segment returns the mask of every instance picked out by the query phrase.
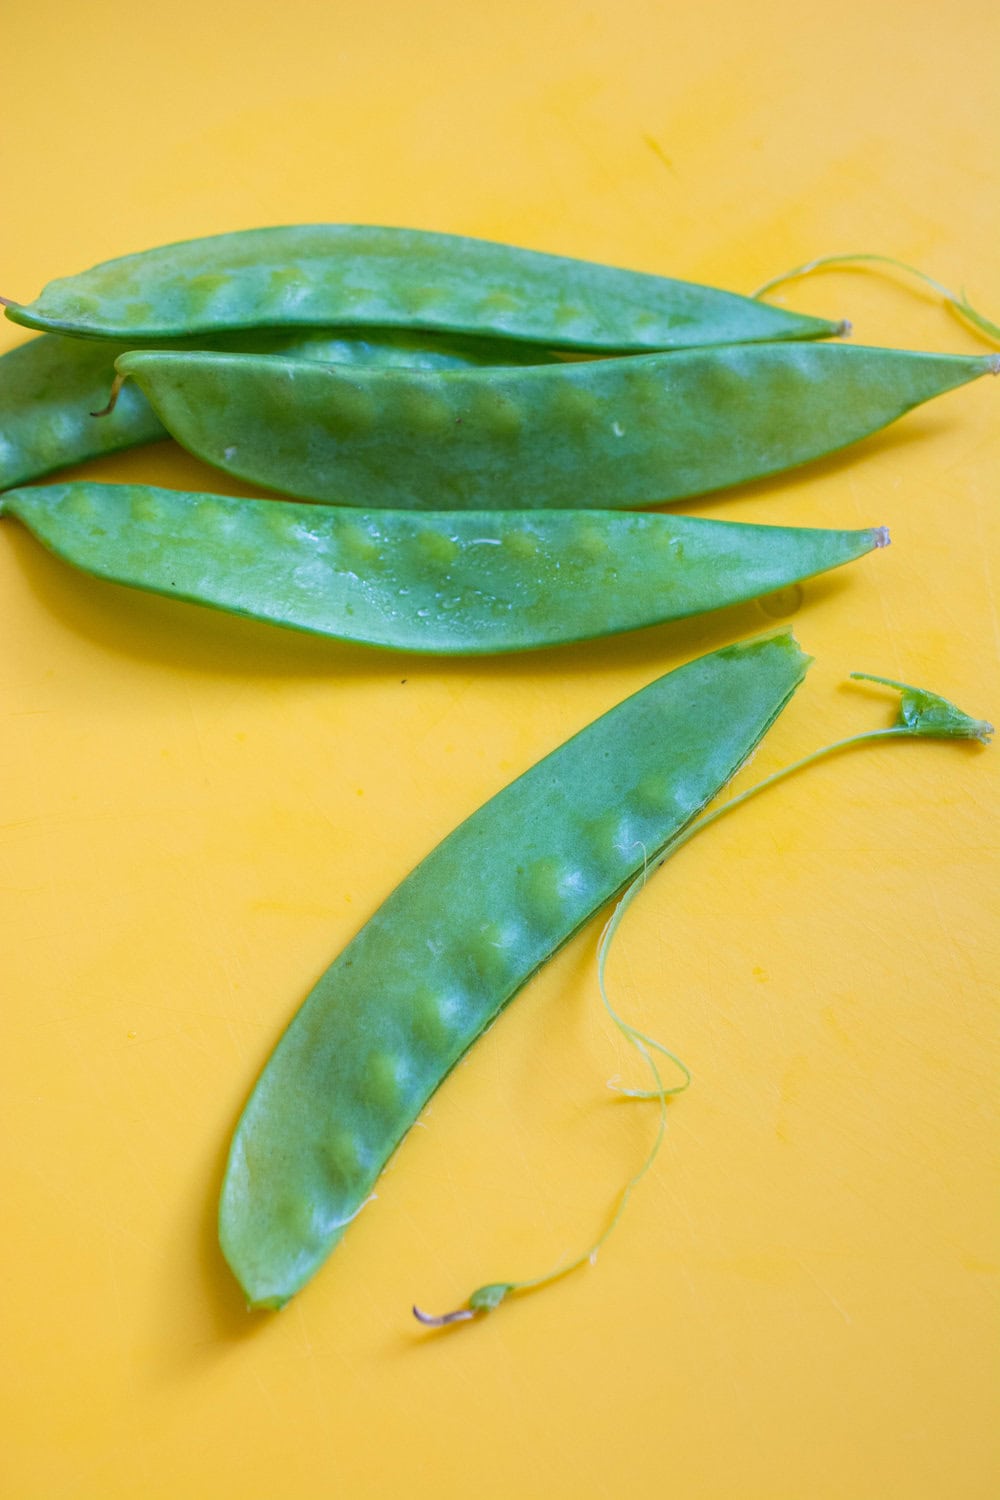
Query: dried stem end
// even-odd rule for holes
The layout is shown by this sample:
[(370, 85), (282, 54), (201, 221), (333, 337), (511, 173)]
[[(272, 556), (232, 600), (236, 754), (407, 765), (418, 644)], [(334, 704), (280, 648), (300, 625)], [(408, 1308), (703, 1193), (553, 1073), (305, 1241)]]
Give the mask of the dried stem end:
[(435, 1315), (427, 1313), (414, 1304), (412, 1310), (414, 1316), (423, 1326), (438, 1328), (473, 1319), (476, 1315), (474, 1311), (469, 1308), (458, 1309), (442, 1315)]
[(113, 412), (123, 385), (127, 377), (119, 373), (114, 378), (108, 402), (105, 408), (90, 413), (91, 417), (99, 418), (108, 416)]

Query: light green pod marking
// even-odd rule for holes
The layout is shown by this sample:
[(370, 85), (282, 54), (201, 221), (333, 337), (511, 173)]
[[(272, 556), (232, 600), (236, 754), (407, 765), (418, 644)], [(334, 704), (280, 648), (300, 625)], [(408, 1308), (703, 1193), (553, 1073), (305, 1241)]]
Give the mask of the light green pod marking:
[(539, 551), (540, 543), (539, 537), (534, 533), (527, 530), (517, 529), (506, 532), (502, 539), (502, 545), (511, 556), (519, 561), (527, 561), (536, 557)]
[(593, 524), (589, 517), (581, 517), (569, 538), (569, 555), (578, 563), (586, 567), (602, 563), (607, 561), (609, 552), (607, 536), (601, 527)]
[(238, 529), (238, 515), (234, 513), (233, 508), (220, 504), (218, 499), (205, 495), (194, 509), (192, 517), (193, 524), (201, 536), (210, 544), (214, 541), (232, 536)]
[[(220, 1241), (225, 1255), (252, 1306), (280, 1307), (314, 1274), (366, 1200), (380, 1171), (442, 1080), (537, 968), (618, 891), (719, 791), (761, 738), (803, 678), (807, 662), (789, 632), (719, 650), (663, 677), (587, 727), (497, 795), (450, 835), (400, 884), (322, 977), (284, 1034), (256, 1086), (234, 1135), (220, 1201)], [(619, 817), (634, 788), (654, 773), (677, 787), (671, 810), (639, 820), (639, 839), (628, 849), (606, 842), (599, 871), (589, 862), (591, 831)], [(450, 1028), (426, 1028), (432, 997), (456, 992), (466, 997)], [(504, 963), (467, 989), (461, 977), (485, 946), (503, 943)], [(350, 1176), (330, 1169), (330, 1141), (335, 1142), (335, 1161), (353, 1139), (366, 1166)]]
[(459, 543), (455, 537), (448, 535), (445, 531), (428, 528), (417, 533), (413, 539), (414, 564), (419, 571), (421, 565), (433, 571), (443, 572), (454, 564), (459, 555)]
[(571, 379), (553, 386), (544, 396), (547, 406), (547, 417), (553, 429), (570, 436), (575, 432), (598, 428), (607, 415), (603, 409), (600, 395), (587, 389), (585, 385), (577, 380)]
[(636, 784), (633, 801), (634, 806), (642, 813), (649, 815), (669, 808), (674, 800), (674, 792), (670, 779), (657, 772), (652, 772)]
[[(111, 414), (97, 419), (91, 414), (106, 407), (115, 377), (114, 359), (133, 346), (48, 335), (32, 340), (0, 357), (0, 490), (36, 479), (63, 467), (168, 436), (136, 385), (125, 385)], [(400, 364), (412, 369), (451, 369), (515, 363), (550, 362), (554, 357), (539, 348), (494, 341), (401, 332), (360, 330), (355, 334), (336, 334), (324, 329), (302, 329), (289, 331), (260, 330), (199, 340), (199, 347), (226, 351), (294, 354), (295, 358), (339, 365)], [(434, 407), (433, 397), (420, 396), (424, 412)]]
[(376, 1051), (369, 1056), (364, 1066), (360, 1095), (363, 1102), (373, 1113), (384, 1116), (394, 1113), (402, 1107), (403, 1095), (399, 1080), (399, 1063), (396, 1057), (381, 1051)]
[[(263, 518), (263, 525), (272, 536), (284, 542), (297, 542), (301, 537), (303, 528), (301, 514), (284, 506), (275, 504), (271, 513)], [(350, 544), (346, 535), (341, 541), (342, 548), (347, 548)], [(346, 534), (350, 528), (344, 528)], [(364, 535), (358, 531), (359, 537)]]
[(142, 487), (134, 490), (130, 500), (129, 509), (129, 516), (130, 520), (141, 525), (149, 524), (156, 525), (162, 520), (162, 511), (155, 491), (147, 487)]
[(495, 921), (487, 921), (482, 924), (479, 931), (469, 938), (466, 948), (466, 956), (478, 989), (494, 985), (510, 970), (510, 953), (516, 947), (500, 923)]
[(483, 336), (576, 350), (635, 352), (724, 342), (826, 338), (841, 331), (839, 325), (789, 312), (749, 298), (690, 283), (463, 237), (412, 230), (348, 225), (306, 225), (250, 230), (170, 245), (109, 261), (77, 276), (51, 282), (32, 304), (7, 304), (7, 316), (26, 326), (87, 337), (158, 340), (259, 326), (408, 328)]
[[(226, 273), (194, 275), (188, 283), (188, 293), (190, 297), (192, 308), (198, 311), (207, 312), (218, 302), (220, 293), (231, 293), (233, 288), (233, 278)], [(146, 321), (151, 316), (155, 316), (153, 308), (148, 303), (139, 305), (145, 313)], [(130, 313), (135, 320), (136, 304), (130, 306)]]
[[(75, 483), (17, 489), (0, 496), (0, 511), (16, 516), (53, 552), (98, 577), (343, 640), (409, 651), (467, 655), (531, 649), (629, 630), (740, 602), (860, 557), (888, 541), (884, 530), (836, 531), (754, 526), (665, 515), (604, 512), (380, 512), (186, 493), (150, 487)], [(589, 558), (573, 549), (584, 527)]]
[(433, 1052), (445, 1047), (452, 1030), (451, 1013), (445, 999), (428, 986), (417, 986), (414, 993), (410, 1015), (411, 1036), (417, 1047)]
[(418, 440), (439, 437), (448, 430), (455, 419), (450, 404), (435, 393), (416, 388), (401, 393), (398, 409), (393, 416), (400, 432), (413, 434)]
[(556, 856), (546, 856), (533, 862), (524, 871), (517, 871), (520, 877), (519, 888), (525, 914), (532, 923), (544, 930), (549, 930), (558, 926), (573, 898), (573, 884), (568, 871)]
[(101, 536), (106, 535), (106, 527), (102, 526), (99, 509), (91, 492), (87, 487), (82, 486), (73, 490), (64, 500), (65, 510), (74, 523), (81, 523), (86, 527), (96, 530), (96, 535)]
[[(619, 508), (673, 500), (764, 477), (836, 451), (890, 423), (921, 403), (1000, 369), (1000, 356), (965, 357), (819, 343), (732, 346), (538, 367), (425, 373), (396, 369), (359, 369), (350, 376), (289, 358), (138, 350), (117, 359), (119, 373), (136, 381), (174, 437), (200, 458), (240, 477), (301, 498), (391, 508)], [(456, 419), (418, 434), (402, 425), (399, 414), (422, 398), (450, 407)], [(352, 414), (360, 391), (368, 391), (379, 420), (361, 429)], [(272, 417), (274, 392), (286, 393), (292, 380), (295, 398)], [(519, 414), (516, 433), (508, 420), (495, 420), (501, 411)]]
[[(363, 576), (370, 575), (384, 564), (384, 555), (378, 542), (359, 524), (348, 517), (345, 525), (331, 533), (331, 539), (336, 541), (338, 565), (347, 570)], [(284, 511), (287, 507), (278, 507)], [(296, 525), (299, 519), (296, 515)]]
[(590, 820), (581, 826), (583, 845), (590, 859), (604, 870), (614, 867), (628, 848), (630, 841), (627, 837), (625, 820), (620, 812), (612, 811)]
[[(321, 418), (325, 432), (336, 441), (363, 439), (373, 432), (379, 421), (378, 395), (339, 376), (335, 397), (323, 411)], [(281, 395), (281, 409), (279, 420), (294, 422), (297, 413), (299, 397), (293, 382), (283, 386), (276, 385), (273, 390)], [(264, 421), (272, 415), (269, 410), (260, 414)]]
[(331, 1179), (342, 1190), (349, 1190), (363, 1174), (363, 1165), (359, 1154), (357, 1142), (353, 1134), (343, 1130), (332, 1132), (328, 1140), (324, 1142), (322, 1160)]
[(515, 439), (526, 425), (526, 414), (517, 398), (485, 383), (461, 395), (461, 421), (475, 427), (491, 442), (502, 443)]

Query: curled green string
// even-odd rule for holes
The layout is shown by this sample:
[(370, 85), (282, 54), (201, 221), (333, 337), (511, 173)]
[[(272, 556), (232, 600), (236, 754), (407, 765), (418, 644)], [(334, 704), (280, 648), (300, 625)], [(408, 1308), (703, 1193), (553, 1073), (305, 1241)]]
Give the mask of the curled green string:
[[(893, 688), (901, 694), (897, 718), (892, 726), (861, 732), (825, 746), (772, 774), (696, 820), (676, 835), (626, 888), (602, 932), (597, 951), (597, 975), (601, 999), (610, 1018), (643, 1059), (654, 1084), (649, 1090), (618, 1089), (625, 1097), (658, 1101), (659, 1115), (655, 1137), (642, 1164), (621, 1189), (607, 1223), (595, 1240), (579, 1255), (536, 1277), (515, 1281), (496, 1281), (478, 1287), (459, 1308), (441, 1315), (431, 1315), (414, 1306), (413, 1313), (424, 1326), (443, 1327), (469, 1321), (498, 1307), (509, 1295), (536, 1290), (566, 1276), (586, 1264), (594, 1264), (600, 1250), (622, 1218), (633, 1192), (655, 1163), (667, 1129), (667, 1098), (687, 1089), (692, 1074), (681, 1060), (661, 1043), (624, 1020), (611, 1003), (606, 984), (606, 966), (612, 942), (630, 905), (645, 887), (650, 876), (695, 835), (759, 794), (828, 756), (856, 746), (886, 739), (935, 738), (958, 739), (988, 744), (995, 728), (987, 721), (970, 717), (941, 695), (887, 678), (855, 671), (851, 678)], [(666, 1057), (681, 1071), (683, 1081), (669, 1088), (664, 1084), (654, 1052)]]
[(860, 253), (834, 255), (817, 258), (793, 268), (765, 282), (749, 295), (759, 300), (776, 287), (825, 269), (856, 266), (885, 265), (909, 274), (938, 293), (952, 312), (964, 323), (974, 328), (982, 337), (995, 344), (1000, 344), (1000, 326), (974, 308), (963, 291), (956, 294), (936, 279), (915, 267), (890, 256), (878, 254)]

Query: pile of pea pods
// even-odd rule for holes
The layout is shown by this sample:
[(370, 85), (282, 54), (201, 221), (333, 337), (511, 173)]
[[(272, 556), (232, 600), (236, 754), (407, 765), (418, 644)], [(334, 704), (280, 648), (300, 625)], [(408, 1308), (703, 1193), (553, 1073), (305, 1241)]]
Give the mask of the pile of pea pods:
[[(843, 327), (709, 287), (465, 238), (420, 231), (332, 225), (253, 230), (195, 240), (125, 257), (49, 285), (32, 304), (7, 303), (7, 317), (44, 334), (0, 359), (0, 503), (64, 559), (105, 578), (342, 639), (412, 651), (473, 654), (543, 647), (651, 625), (743, 601), (858, 557), (888, 540), (883, 528), (844, 531), (753, 526), (619, 511), (702, 494), (799, 465), (866, 436), (918, 404), (994, 369), (995, 360), (855, 347), (832, 341)], [(209, 464), (309, 506), (80, 483), (14, 489), (80, 460), (153, 440), (167, 432)]]
[[(719, 522), (638, 510), (764, 477), (846, 447), (928, 400), (998, 369), (998, 359), (917, 353), (836, 343), (844, 327), (705, 286), (440, 233), (321, 224), (254, 230), (183, 242), (115, 260), (49, 285), (33, 303), (6, 303), (7, 317), (42, 334), (0, 358), (0, 513), (15, 516), (58, 556), (98, 577), (330, 637), (398, 650), (469, 655), (541, 648), (679, 619), (763, 595), (886, 545), (885, 529), (827, 530)], [(280, 1306), (312, 1276), (367, 1200), (380, 1171), (445, 1075), (543, 961), (688, 827), (750, 754), (802, 680), (809, 661), (786, 631), (719, 650), (662, 677), (555, 750), (459, 827), (394, 891), (317, 984), (277, 1047), (236, 1129), (220, 1205), (220, 1242), (251, 1306)], [(169, 435), (216, 468), (292, 499), (240, 499), (131, 484), (31, 483), (69, 465)], [(899, 731), (984, 739), (990, 728), (929, 697)], [(489, 1287), (470, 1312), (497, 1304)]]

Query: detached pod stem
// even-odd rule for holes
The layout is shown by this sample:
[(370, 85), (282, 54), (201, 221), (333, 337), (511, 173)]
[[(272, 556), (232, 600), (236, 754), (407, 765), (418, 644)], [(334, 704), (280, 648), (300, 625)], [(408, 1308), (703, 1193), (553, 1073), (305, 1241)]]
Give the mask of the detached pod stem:
[[(696, 834), (768, 788), (839, 751), (877, 741), (905, 738), (951, 738), (987, 744), (994, 731), (992, 723), (971, 717), (937, 694), (889, 679), (864, 673), (851, 673), (852, 678), (894, 688), (902, 694), (898, 717), (893, 726), (864, 732), (836, 741), (777, 771), (696, 820), (680, 831), (642, 871), (620, 898), (601, 935), (598, 950), (598, 981), (602, 1001), (612, 1020), (642, 1056), (654, 1081), (652, 1090), (622, 1090), (628, 1097), (658, 1100), (659, 1118), (655, 1139), (639, 1171), (632, 1176), (621, 1191), (611, 1217), (601, 1234), (582, 1254), (544, 1274), (526, 1280), (489, 1283), (474, 1290), (465, 1305), (443, 1315), (431, 1315), (414, 1306), (413, 1313), (424, 1326), (442, 1327), (474, 1318), (477, 1314), (495, 1309), (508, 1295), (534, 1290), (558, 1280), (587, 1263), (594, 1264), (598, 1252), (620, 1220), (635, 1187), (653, 1165), (665, 1136), (667, 1096), (685, 1089), (690, 1081), (690, 1071), (668, 1049), (623, 1021), (610, 1002), (606, 985), (606, 964), (612, 942), (630, 905), (645, 887), (649, 877)], [(651, 1048), (665, 1054), (683, 1070), (684, 1082), (675, 1089), (665, 1089)]]

